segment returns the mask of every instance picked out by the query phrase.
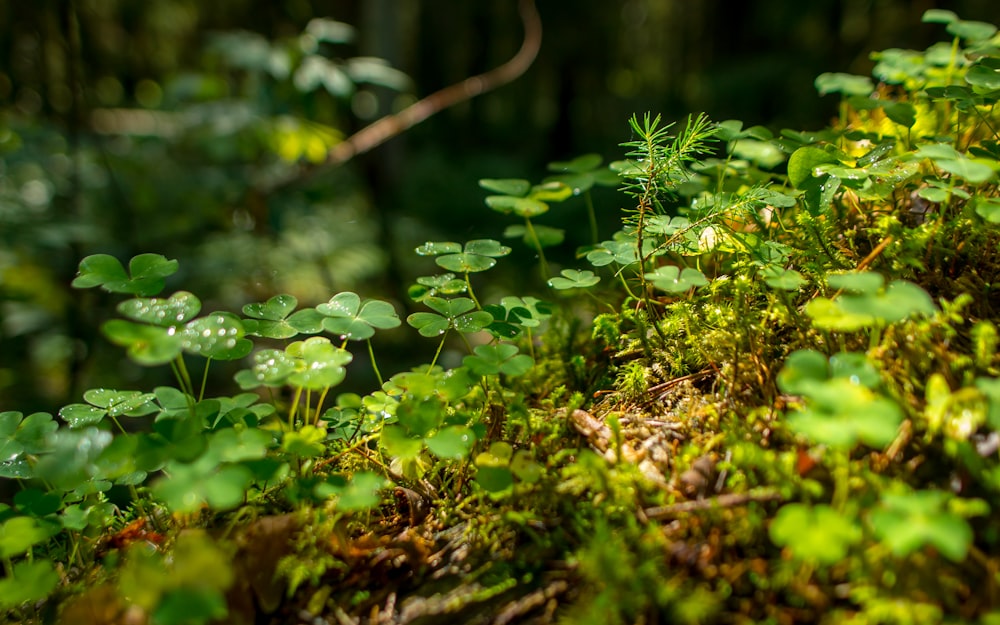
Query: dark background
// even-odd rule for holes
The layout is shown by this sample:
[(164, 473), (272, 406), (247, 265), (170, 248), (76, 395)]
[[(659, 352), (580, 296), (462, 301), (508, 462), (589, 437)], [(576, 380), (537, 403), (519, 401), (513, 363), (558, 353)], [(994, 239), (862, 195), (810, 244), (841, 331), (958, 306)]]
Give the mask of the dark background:
[[(497, 237), (512, 219), (486, 209), (478, 178), (524, 177), (536, 182), (546, 175), (546, 163), (592, 152), (619, 159), (630, 114), (651, 111), (673, 121), (703, 110), (714, 120), (736, 119), (777, 128), (822, 128), (834, 114), (836, 97), (819, 98), (812, 82), (820, 72), (870, 73), (869, 52), (893, 47), (919, 49), (947, 38), (940, 25), (919, 22), (927, 8), (951, 9), (964, 19), (1000, 22), (995, 0), (945, 2), (892, 0), (792, 1), (587, 0), (538, 2), (544, 30), (541, 51), (531, 68), (513, 83), (441, 113), (346, 166), (277, 190), (267, 182), (275, 175), (294, 172), (294, 164), (274, 157), (274, 119), (308, 120), (349, 134), (376, 116), (508, 60), (521, 45), (522, 31), (514, 0), (459, 2), (400, 0), (259, 2), (255, 0), (43, 0), (0, 4), (0, 410), (56, 410), (94, 385), (141, 388), (170, 379), (134, 366), (96, 331), (120, 298), (68, 288), (80, 257), (101, 251), (125, 259), (145, 251), (180, 259), (182, 270), (167, 288), (192, 290), (206, 301), (204, 310), (237, 308), (280, 292), (294, 293), (305, 304), (315, 304), (344, 289), (393, 300), (402, 314), (416, 309), (403, 294), (415, 276), (434, 272), (434, 266), (410, 253), (416, 242)], [(386, 59), (413, 81), (404, 91), (359, 85), (367, 100), (306, 90), (237, 66), (212, 46), (218, 33), (255, 33), (274, 46), (290, 45), (317, 16), (355, 25), (356, 39), (325, 51), (332, 60), (371, 55)], [(569, 262), (586, 229), (581, 202), (569, 202), (540, 221), (569, 228), (567, 245), (551, 253), (557, 262)], [(384, 339), (388, 373), (429, 358), (432, 349), (400, 330)], [(150, 131), (132, 132), (100, 126), (102, 110), (164, 113)], [(489, 284), (516, 283), (523, 293), (544, 288), (522, 279), (534, 261), (523, 247), (518, 248)], [(595, 195), (606, 236), (615, 226), (622, 199), (611, 191)], [(226, 385), (233, 368), (220, 366), (214, 381)], [(358, 367), (358, 388), (372, 383)]]

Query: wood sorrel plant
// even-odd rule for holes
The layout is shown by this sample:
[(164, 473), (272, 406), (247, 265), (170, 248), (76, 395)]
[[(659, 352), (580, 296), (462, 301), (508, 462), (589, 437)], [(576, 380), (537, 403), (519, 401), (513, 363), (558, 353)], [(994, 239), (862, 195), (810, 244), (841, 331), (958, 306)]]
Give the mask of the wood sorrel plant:
[[(31, 606), (76, 581), (119, 570), (118, 592), (93, 591), (86, 601), (136, 606), (155, 623), (201, 623), (224, 618), (244, 589), (274, 620), (283, 594), (297, 590), (292, 609), (362, 618), (392, 613), (395, 619), (517, 618), (534, 615), (584, 622), (595, 613), (609, 622), (661, 621), (992, 622), (1000, 608), (1000, 542), (990, 519), (1000, 505), (1000, 365), (995, 287), (1000, 271), (998, 216), (1000, 45), (994, 26), (931, 10), (924, 19), (944, 25), (951, 39), (924, 52), (891, 50), (876, 54), (875, 79), (831, 73), (816, 80), (819, 92), (839, 95), (841, 116), (829, 129), (776, 132), (730, 119), (715, 125), (694, 116), (675, 138), (655, 115), (632, 118), (627, 158), (602, 171), (593, 155), (553, 164), (557, 180), (484, 180), (493, 207), (525, 220), (507, 232), (538, 252), (545, 282), (572, 305), (557, 307), (524, 293), (483, 302), (482, 281), (511, 250), (493, 239), (428, 243), (416, 249), (445, 273), (417, 277), (409, 295), (426, 309), (407, 316), (405, 324), (436, 343), (429, 363), (384, 377), (375, 360), (377, 333), (404, 325), (391, 304), (346, 291), (311, 309), (285, 294), (243, 307), (243, 315), (202, 313), (200, 299), (186, 291), (160, 296), (177, 264), (158, 255), (139, 255), (126, 268), (109, 255), (86, 257), (74, 284), (128, 295), (103, 332), (141, 366), (170, 366), (178, 383), (146, 390), (92, 389), (58, 415), (0, 412), (0, 476), (18, 481), (20, 491), (0, 509), (0, 607), (21, 620), (41, 619)], [(592, 267), (550, 274), (540, 253), (563, 236), (534, 222), (549, 206), (610, 177), (612, 171), (631, 202), (618, 232), (579, 253)], [(281, 582), (236, 586), (237, 567), (223, 562), (234, 550), (257, 566), (271, 553), (238, 527), (259, 514), (252, 527), (286, 528), (289, 541), (257, 540), (288, 549), (270, 558)], [(246, 358), (235, 395), (211, 397), (194, 362)], [(330, 395), (347, 377), (358, 341), (365, 341), (380, 388), (371, 393)], [(239, 536), (229, 543), (178, 528), (202, 523)], [(116, 570), (114, 554), (126, 528), (141, 539)], [(447, 340), (468, 352), (454, 369), (441, 366)], [(399, 578), (418, 590), (396, 602)]]

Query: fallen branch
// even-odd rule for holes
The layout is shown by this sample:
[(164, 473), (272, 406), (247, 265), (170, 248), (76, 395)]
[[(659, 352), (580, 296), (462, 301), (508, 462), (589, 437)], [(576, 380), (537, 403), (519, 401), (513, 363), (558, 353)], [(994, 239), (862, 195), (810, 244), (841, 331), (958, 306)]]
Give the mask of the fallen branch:
[(534, 61), (540, 49), (542, 36), (542, 24), (533, 0), (519, 0), (519, 12), (524, 28), (524, 38), (520, 49), (510, 60), (491, 70), (465, 79), (431, 94), (395, 114), (385, 116), (360, 130), (332, 148), (322, 163), (296, 170), (290, 176), (279, 181), (264, 193), (270, 193), (292, 185), (304, 182), (319, 174), (344, 164), (356, 156), (367, 152), (441, 111), (505, 85), (524, 74)]

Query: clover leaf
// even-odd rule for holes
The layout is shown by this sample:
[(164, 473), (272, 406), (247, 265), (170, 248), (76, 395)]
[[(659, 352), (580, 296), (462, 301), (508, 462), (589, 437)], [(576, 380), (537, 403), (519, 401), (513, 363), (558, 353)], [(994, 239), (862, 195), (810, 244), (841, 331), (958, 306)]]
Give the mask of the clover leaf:
[(175, 273), (178, 268), (178, 262), (157, 254), (142, 254), (131, 258), (128, 274), (117, 259), (107, 254), (96, 254), (84, 258), (79, 264), (77, 275), (71, 285), (77, 288), (90, 288), (98, 286), (109, 292), (149, 296), (159, 293), (165, 285), (164, 278)]
[[(168, 363), (185, 351), (192, 354), (219, 360), (232, 360), (244, 357), (252, 348), (251, 342), (243, 338), (245, 332), (238, 318), (230, 313), (217, 312), (191, 321), (181, 326), (171, 325), (167, 327), (137, 323), (119, 319), (110, 320), (102, 326), (102, 330), (111, 342), (126, 348), (127, 354), (136, 362), (143, 365), (156, 365)], [(135, 304), (137, 313), (142, 312), (144, 316), (155, 307), (146, 308)], [(159, 310), (177, 311), (174, 303), (163, 305)], [(152, 316), (159, 317), (155, 311)]]
[(457, 279), (454, 273), (450, 272), (433, 276), (423, 276), (416, 278), (416, 284), (410, 286), (408, 290), (408, 294), (410, 298), (417, 302), (421, 302), (428, 297), (437, 296), (438, 294), (445, 295), (457, 295), (467, 292), (468, 286), (464, 280)]
[(512, 296), (507, 296), (501, 299), (500, 303), (487, 306), (483, 309), (493, 315), (494, 321), (486, 329), (497, 338), (512, 338), (521, 333), (522, 329), (529, 329), (539, 327), (542, 322), (551, 316), (552, 312), (551, 304), (530, 296), (523, 298)]
[(476, 482), (489, 493), (495, 496), (499, 496), (511, 489), (514, 483), (514, 475), (510, 467), (511, 459), (514, 453), (511, 444), (504, 442), (498, 441), (491, 444), (487, 451), (478, 454), (475, 459), (476, 468)]
[(326, 429), (311, 425), (306, 425), (298, 430), (288, 432), (283, 436), (281, 446), (282, 451), (300, 458), (308, 458), (318, 456), (326, 451), (323, 442), (326, 438)]
[(324, 317), (313, 309), (305, 309), (293, 313), (299, 301), (293, 295), (281, 294), (272, 297), (262, 303), (253, 303), (245, 305), (242, 310), (249, 319), (243, 319), (242, 323), (246, 334), (268, 338), (281, 339), (293, 337), (300, 333), (318, 333), (322, 328), (321, 322)]
[(332, 475), (315, 487), (314, 492), (321, 499), (337, 497), (336, 508), (340, 511), (352, 511), (369, 509), (379, 505), (380, 501), (379, 491), (387, 487), (389, 482), (377, 474), (366, 471), (354, 473), (349, 480), (343, 475)]
[(107, 389), (92, 389), (85, 392), (83, 397), (87, 404), (71, 404), (64, 407), (59, 411), (59, 416), (65, 420), (71, 428), (75, 428), (98, 423), (106, 416), (117, 417), (122, 415), (135, 417), (147, 415), (157, 410), (152, 402), (157, 397), (151, 393), (142, 393), (138, 391), (119, 391)]
[(353, 356), (350, 352), (335, 346), (326, 337), (313, 337), (292, 343), (286, 349), (286, 354), (296, 359), (295, 369), (288, 377), (288, 382), (298, 387), (314, 390), (320, 390), (335, 386), (344, 380), (346, 376), (345, 366), (353, 360)]
[(220, 463), (212, 454), (205, 454), (192, 463), (172, 461), (164, 468), (167, 476), (153, 483), (152, 490), (155, 497), (162, 501), (175, 513), (183, 513), (194, 512), (206, 504), (214, 510), (227, 510), (235, 507), (243, 501), (253, 476), (249, 468), (240, 464)]
[(456, 425), (443, 428), (424, 438), (424, 442), (431, 453), (442, 459), (462, 459), (468, 455), (476, 441), (476, 436), (472, 429), (466, 426)]
[(16, 562), (11, 568), (9, 577), (0, 578), (0, 610), (15, 609), (26, 603), (38, 601), (48, 596), (60, 582), (60, 577), (51, 561), (46, 560)]
[(905, 556), (926, 545), (933, 546), (946, 557), (956, 562), (964, 561), (973, 539), (973, 531), (965, 519), (946, 509), (946, 504), (951, 497), (950, 493), (933, 490), (926, 490), (901, 494), (883, 493), (879, 506), (870, 512), (869, 519), (876, 534), (897, 556)]
[(428, 337), (439, 336), (452, 328), (463, 333), (477, 332), (485, 328), (494, 320), (492, 315), (488, 312), (482, 311), (473, 311), (475, 304), (470, 298), (461, 297), (449, 300), (435, 297), (428, 297), (423, 302), (436, 313), (418, 312), (407, 316), (407, 323), (416, 329), (423, 336)]
[(821, 95), (825, 95), (831, 93), (841, 93), (845, 96), (858, 95), (870, 95), (874, 89), (871, 79), (866, 76), (853, 75), (844, 73), (823, 73), (815, 79), (815, 86)]
[(799, 350), (790, 355), (778, 376), (777, 384), (784, 393), (800, 395), (807, 399), (806, 407), (789, 415), (786, 419), (789, 428), (808, 437), (814, 442), (842, 448), (851, 448), (859, 441), (874, 447), (882, 447), (892, 441), (904, 416), (897, 403), (872, 391), (880, 382), (879, 373), (863, 354), (844, 352), (828, 359), (814, 350)]
[(765, 283), (772, 288), (787, 291), (794, 291), (799, 289), (806, 281), (798, 271), (788, 269), (773, 265), (769, 265), (763, 269), (761, 274), (764, 278)]
[(34, 518), (27, 516), (15, 516), (0, 523), (0, 559), (8, 559), (25, 553), (33, 546), (46, 540), (50, 537), (50, 532)]
[(228, 312), (214, 312), (207, 316), (196, 319), (186, 324), (180, 334), (182, 350), (192, 354), (217, 360), (237, 360), (249, 354), (253, 346), (249, 340), (243, 338), (245, 331), (238, 317)]
[(48, 451), (47, 437), (58, 428), (58, 424), (49, 413), (38, 412), (25, 417), (22, 412), (9, 411), (0, 413), (0, 460), (0, 477), (13, 478), (28, 478), (33, 474), (32, 468), (25, 456)]
[(559, 182), (569, 187), (574, 195), (578, 195), (591, 189), (594, 185), (607, 186), (615, 186), (619, 184), (620, 179), (617, 173), (605, 167), (601, 167), (603, 159), (599, 154), (585, 154), (568, 161), (562, 161), (552, 162), (547, 165), (549, 171), (560, 172), (556, 175), (546, 178), (544, 182)]
[(162, 327), (168, 327), (189, 321), (201, 310), (201, 302), (197, 297), (187, 291), (179, 291), (167, 298), (138, 298), (127, 300), (119, 304), (117, 308), (120, 313), (129, 319)]
[(336, 295), (327, 302), (316, 307), (317, 311), (326, 316), (323, 322), (324, 329), (345, 339), (364, 340), (373, 336), (376, 329), (387, 329), (399, 326), (401, 322), (394, 308), (390, 303), (378, 300), (368, 300), (363, 303), (360, 297), (352, 292), (344, 292)]
[(517, 376), (528, 372), (534, 364), (533, 358), (525, 354), (519, 354), (516, 345), (502, 343), (493, 345), (479, 345), (474, 350), (474, 355), (466, 356), (463, 360), (463, 364), (473, 373), (481, 376), (496, 375), (501, 373), (512, 376)]
[(587, 270), (565, 269), (560, 272), (562, 277), (552, 277), (548, 282), (549, 287), (559, 290), (563, 290), (575, 288), (588, 288), (597, 284), (601, 279), (591, 271)]
[(796, 559), (830, 565), (836, 564), (845, 558), (850, 547), (859, 542), (862, 536), (861, 530), (853, 521), (827, 505), (811, 505), (799, 503), (791, 503), (783, 506), (772, 521), (769, 528), (769, 536), (776, 545), (786, 547)]
[(884, 289), (880, 288), (884, 280), (880, 274), (868, 272), (836, 274), (827, 277), (831, 287), (842, 289), (849, 292), (832, 299), (823, 297), (814, 298), (806, 305), (805, 310), (815, 326), (822, 329), (849, 332), (868, 327), (898, 322), (916, 315), (931, 315), (937, 310), (929, 294), (916, 284), (903, 280), (894, 280)]
[(173, 360), (182, 353), (183, 349), (182, 339), (174, 327), (166, 328), (138, 323), (117, 319), (113, 319), (102, 325), (102, 331), (111, 342), (126, 348), (127, 355), (138, 364), (152, 366), (164, 364)]
[(527, 181), (518, 179), (483, 179), (478, 182), (482, 188), (502, 194), (489, 196), (485, 199), (485, 203), (492, 209), (505, 214), (512, 213), (522, 218), (531, 219), (547, 212), (549, 208), (547, 202), (553, 201), (560, 202), (573, 195), (573, 190), (566, 184), (558, 180), (551, 180), (540, 185), (532, 186)]
[(706, 285), (708, 281), (702, 272), (692, 268), (681, 268), (671, 265), (666, 265), (657, 268), (654, 272), (646, 273), (645, 278), (651, 282), (654, 287), (669, 293), (680, 293)]
[(505, 228), (503, 235), (506, 238), (521, 238), (524, 244), (533, 249), (551, 247), (559, 244), (563, 242), (565, 238), (565, 230), (548, 226), (537, 224), (533, 224), (530, 230), (524, 224), (514, 224)]

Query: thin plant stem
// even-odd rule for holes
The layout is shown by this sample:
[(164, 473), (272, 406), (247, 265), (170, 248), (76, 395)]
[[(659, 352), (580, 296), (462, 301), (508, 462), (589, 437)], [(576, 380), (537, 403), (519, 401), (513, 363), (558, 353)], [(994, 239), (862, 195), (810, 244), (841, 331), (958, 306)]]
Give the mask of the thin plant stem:
[(598, 238), (599, 236), (595, 210), (591, 193), (589, 189), (584, 194), (585, 204), (587, 208), (589, 224), (590, 226), (592, 243), (595, 245), (599, 244)]
[(373, 370), (375, 374), (380, 388), (383, 386), (384, 382), (377, 365), (374, 353), (372, 344), (370, 339), (366, 339), (366, 342)]
[(540, 270), (543, 282), (549, 278), (550, 274), (546, 259), (543, 250), (541, 243), (530, 219), (526, 217), (525, 219), (526, 229), (534, 243), (539, 256)]
[(479, 301), (474, 292), (470, 279), (470, 275), (467, 271), (464, 275), (465, 280), (468, 294), (473, 301), (478, 311), (483, 309)]
[(200, 391), (198, 397), (198, 401), (202, 401), (207, 386), (207, 382), (209, 369), (212, 361), (211, 357), (207, 357), (205, 365), (201, 382), (201, 386)]
[(293, 398), (293, 402), (289, 412), (288, 423), (290, 430), (294, 430), (295, 418), (303, 388), (301, 387), (296, 387)]
[(331, 387), (325, 387), (322, 392), (318, 400), (315, 412), (315, 417), (313, 421), (313, 425), (318, 425), (320, 420), (322, 406)]
[(435, 354), (434, 357), (428, 367), (428, 373), (432, 371), (442, 351), (448, 332), (447, 329), (442, 336)]

